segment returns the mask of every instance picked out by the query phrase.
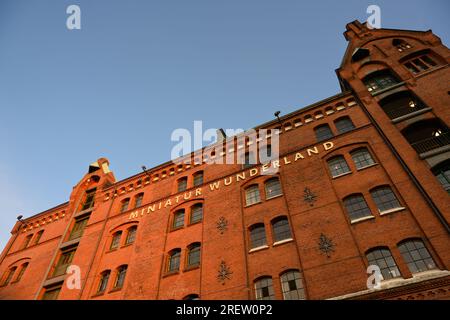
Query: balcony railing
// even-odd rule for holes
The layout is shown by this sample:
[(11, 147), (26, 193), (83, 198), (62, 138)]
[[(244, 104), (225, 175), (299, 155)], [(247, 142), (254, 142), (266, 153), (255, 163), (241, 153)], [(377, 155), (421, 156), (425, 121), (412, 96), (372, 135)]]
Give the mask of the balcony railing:
[(433, 150), (447, 145), (450, 145), (450, 132), (445, 132), (443, 133), (442, 133), (438, 136), (432, 137), (425, 139), (412, 143), (411, 144), (411, 145), (419, 154)]
[(426, 108), (425, 107), (424, 105), (420, 103), (416, 103), (414, 107), (412, 107), (408, 105), (401, 105), (397, 106), (394, 108), (386, 108), (384, 109), (385, 113), (389, 116), (390, 119), (394, 119), (413, 113)]

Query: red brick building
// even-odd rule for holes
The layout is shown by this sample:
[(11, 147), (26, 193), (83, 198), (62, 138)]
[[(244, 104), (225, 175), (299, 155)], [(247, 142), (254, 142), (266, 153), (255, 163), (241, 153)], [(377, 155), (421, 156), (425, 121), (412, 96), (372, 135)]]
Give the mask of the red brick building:
[[(0, 299), (380, 299), (450, 299), (450, 200), (450, 133), (447, 126), (450, 121), (450, 52), (432, 32), (384, 29), (372, 30), (356, 21), (347, 25), (345, 37), (349, 43), (341, 65), (336, 71), (343, 92), (259, 126), (255, 129), (279, 129), (280, 158), (267, 164), (184, 164), (169, 162), (117, 182), (103, 157), (90, 165), (87, 173), (73, 189), (68, 202), (17, 222), (12, 231), (12, 236), (0, 258)], [(369, 265), (379, 266), (383, 278), (380, 289), (367, 289)], [(262, 136), (241, 145), (231, 136), (232, 147), (210, 157), (218, 157), (263, 141)], [(267, 168), (279, 168), (277, 175), (266, 175)]]

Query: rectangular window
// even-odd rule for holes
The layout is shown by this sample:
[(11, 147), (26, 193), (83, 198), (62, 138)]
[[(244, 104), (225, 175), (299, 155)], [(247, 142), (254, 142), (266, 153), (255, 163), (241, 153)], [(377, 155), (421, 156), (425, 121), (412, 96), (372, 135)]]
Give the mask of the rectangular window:
[(43, 296), (42, 295), (42, 300), (57, 300), (58, 297), (62, 287), (62, 283), (58, 285), (43, 289), (45, 290)]
[(81, 237), (84, 231), (86, 225), (88, 221), (90, 216), (89, 215), (75, 220), (75, 222), (71, 232), (68, 240), (71, 240), (76, 239)]
[(138, 194), (135, 199), (135, 208), (137, 208), (141, 206), (142, 204), (144, 194)]
[(92, 208), (94, 205), (95, 196), (96, 188), (86, 191), (86, 195), (84, 203), (81, 210), (82, 211)]
[(199, 186), (203, 184), (203, 172), (199, 172), (194, 175), (194, 186)]
[(411, 73), (416, 74), (430, 69), (438, 65), (436, 62), (427, 55), (423, 55), (418, 57), (417, 57), (410, 60), (404, 63), (404, 65)]
[(182, 192), (186, 190), (187, 188), (187, 178), (183, 178), (179, 180), (178, 181), (178, 192)]
[(174, 218), (172, 226), (172, 229), (176, 229), (184, 226), (184, 210), (179, 210), (181, 211), (177, 211), (174, 215)]
[(75, 248), (62, 252), (57, 264), (55, 267), (53, 274), (53, 277), (59, 276), (65, 274), (68, 266), (70, 266), (71, 263), (73, 259), (74, 255), (76, 251), (76, 248)]

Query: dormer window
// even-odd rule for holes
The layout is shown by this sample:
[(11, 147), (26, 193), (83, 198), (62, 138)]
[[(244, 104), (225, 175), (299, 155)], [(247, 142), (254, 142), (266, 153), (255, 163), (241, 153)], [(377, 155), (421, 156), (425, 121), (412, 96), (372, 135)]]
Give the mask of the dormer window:
[(392, 43), (393, 46), (396, 47), (399, 52), (402, 52), (411, 48), (413, 47), (405, 41), (400, 39), (394, 39)]

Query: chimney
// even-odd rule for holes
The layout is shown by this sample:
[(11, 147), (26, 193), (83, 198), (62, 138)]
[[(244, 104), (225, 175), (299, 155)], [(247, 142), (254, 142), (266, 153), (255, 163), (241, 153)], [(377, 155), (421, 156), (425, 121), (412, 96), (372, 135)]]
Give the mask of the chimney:
[(366, 26), (357, 20), (354, 21), (346, 25), (346, 30), (344, 33), (345, 38), (348, 42), (356, 37), (361, 38), (362, 34), (368, 31)]

